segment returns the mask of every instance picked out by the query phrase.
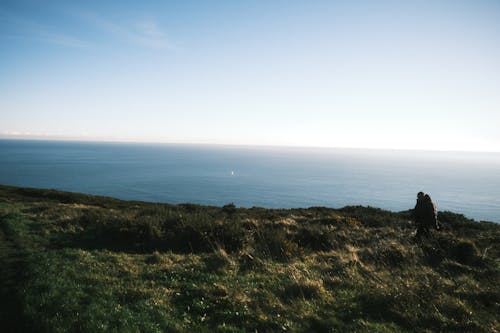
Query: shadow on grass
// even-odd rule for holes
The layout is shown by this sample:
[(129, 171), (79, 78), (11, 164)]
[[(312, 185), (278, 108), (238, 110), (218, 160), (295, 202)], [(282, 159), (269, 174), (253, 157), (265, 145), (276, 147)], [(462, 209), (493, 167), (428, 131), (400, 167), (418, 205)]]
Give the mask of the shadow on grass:
[(24, 309), (20, 286), (24, 286), (28, 278), (27, 259), (29, 251), (22, 242), (16, 229), (21, 227), (20, 218), (15, 214), (5, 214), (0, 216), (0, 265), (1, 269), (0, 280), (0, 321), (1, 325), (0, 330), (6, 333), (13, 332), (36, 332), (35, 326), (23, 315)]
[(222, 219), (217, 221), (209, 215), (196, 212), (189, 214), (177, 214), (171, 212), (160, 217), (143, 215), (121, 216), (109, 216), (98, 211), (88, 210), (78, 217), (65, 224), (75, 226), (78, 231), (68, 232), (63, 230), (52, 235), (51, 244), (52, 248), (80, 248), (90, 250), (107, 250), (130, 253), (149, 253), (155, 251), (171, 251), (177, 253), (208, 253), (218, 248), (222, 248), (229, 253), (239, 251), (246, 244), (249, 234), (238, 219)]

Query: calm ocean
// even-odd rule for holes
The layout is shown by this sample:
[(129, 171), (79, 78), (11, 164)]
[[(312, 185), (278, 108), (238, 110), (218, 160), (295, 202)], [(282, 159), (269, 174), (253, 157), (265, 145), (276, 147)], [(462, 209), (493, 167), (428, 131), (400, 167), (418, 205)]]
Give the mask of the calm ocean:
[(396, 211), (413, 208), (417, 191), (423, 191), (430, 194), (440, 210), (450, 210), (478, 220), (500, 221), (500, 153), (479, 153), (307, 148), (277, 148), (155, 144), (103, 143), (46, 141), (0, 140), (0, 184), (57, 189), (132, 199), (173, 203), (187, 202), (214, 205), (221, 205), (232, 202), (239, 206), (249, 207), (254, 206), (282, 208), (315, 206), (342, 207), (346, 205), (368, 205)]

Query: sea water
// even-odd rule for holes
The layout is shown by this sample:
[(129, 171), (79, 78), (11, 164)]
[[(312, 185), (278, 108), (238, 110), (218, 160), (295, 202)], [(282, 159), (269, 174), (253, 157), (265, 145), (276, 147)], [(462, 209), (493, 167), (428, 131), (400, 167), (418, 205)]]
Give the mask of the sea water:
[(500, 153), (437, 152), (425, 151), (263, 147), (120, 143), (7, 140), (0, 140), (0, 184), (64, 190), (129, 199), (173, 203), (194, 203), (220, 206), (229, 203), (245, 207), (257, 206), (275, 208), (322, 206), (338, 208), (348, 205), (368, 205), (396, 211), (406, 210), (414, 207), (417, 192), (422, 191), (430, 194), (440, 210), (450, 210), (478, 220), (500, 221)]

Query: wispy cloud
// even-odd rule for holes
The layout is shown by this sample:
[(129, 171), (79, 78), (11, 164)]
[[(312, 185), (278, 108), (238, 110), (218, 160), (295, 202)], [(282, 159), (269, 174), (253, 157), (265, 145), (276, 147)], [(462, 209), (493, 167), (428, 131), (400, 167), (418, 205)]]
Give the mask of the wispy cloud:
[(123, 41), (134, 44), (148, 47), (158, 49), (178, 50), (180, 48), (169, 40), (164, 32), (156, 21), (152, 19), (143, 19), (124, 23), (120, 23), (110, 20), (91, 12), (82, 12), (81, 15), (85, 20), (103, 31), (108, 33)]
[(68, 34), (57, 31), (57, 29), (48, 26), (26, 18), (18, 16), (12, 13), (0, 10), (0, 23), (2, 28), (0, 30), (0, 36), (7, 38), (32, 40), (73, 48), (87, 48), (93, 46), (93, 44), (89, 42)]

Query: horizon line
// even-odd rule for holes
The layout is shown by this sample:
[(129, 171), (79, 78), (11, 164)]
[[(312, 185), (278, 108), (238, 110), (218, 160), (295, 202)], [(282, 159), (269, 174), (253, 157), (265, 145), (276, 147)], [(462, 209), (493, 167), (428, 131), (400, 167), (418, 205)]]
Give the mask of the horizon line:
[(413, 151), (432, 152), (452, 152), (475, 153), (487, 153), (498, 154), (500, 151), (482, 150), (437, 149), (421, 148), (372, 147), (350, 146), (322, 146), (272, 143), (268, 144), (231, 143), (223, 142), (212, 142), (173, 140), (151, 139), (141, 140), (129, 138), (97, 137), (75, 136), (39, 135), (10, 134), (0, 133), (0, 140), (37, 141), (50, 141), (73, 142), (115, 143), (144, 144), (189, 145), (214, 146), (248, 147), (263, 148), (291, 148), (314, 149), (342, 149), (365, 150)]

